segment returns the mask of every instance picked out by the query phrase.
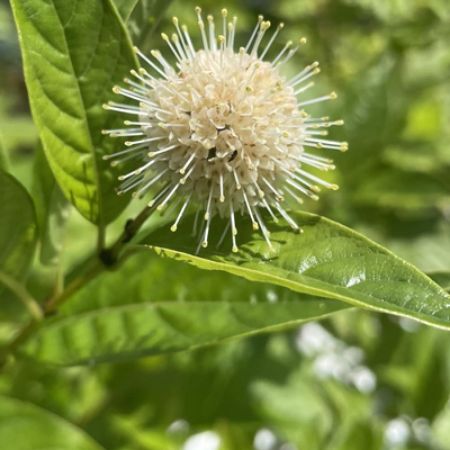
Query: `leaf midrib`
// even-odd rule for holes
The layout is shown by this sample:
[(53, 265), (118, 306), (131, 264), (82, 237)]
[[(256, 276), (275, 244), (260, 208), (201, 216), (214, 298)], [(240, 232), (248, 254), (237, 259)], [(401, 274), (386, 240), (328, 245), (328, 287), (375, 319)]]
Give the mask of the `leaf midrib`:
[[(88, 117), (86, 111), (86, 104), (80, 86), (80, 81), (75, 69), (71, 53), (67, 50), (69, 49), (66, 33), (66, 27), (76, 13), (76, 5), (74, 5), (69, 21), (64, 25), (58, 10), (54, 4), (53, 0), (52, 0), (51, 4), (59, 21), (64, 39), (64, 44), (72, 73), (76, 82), (76, 90), (82, 107), (82, 112), (84, 121), (83, 125), (87, 132), (93, 164), (95, 180), (97, 191), (98, 225), (102, 225), (103, 221), (103, 202), (101, 192), (102, 192), (101, 185), (101, 178), (99, 172), (99, 167), (92, 138), (92, 132), (89, 125)], [(104, 12), (102, 6), (102, 19), (101, 26), (97, 35), (97, 41), (95, 47), (97, 48), (99, 41), (100, 32), (104, 19)], [(87, 66), (88, 68), (92, 63), (92, 57)]]

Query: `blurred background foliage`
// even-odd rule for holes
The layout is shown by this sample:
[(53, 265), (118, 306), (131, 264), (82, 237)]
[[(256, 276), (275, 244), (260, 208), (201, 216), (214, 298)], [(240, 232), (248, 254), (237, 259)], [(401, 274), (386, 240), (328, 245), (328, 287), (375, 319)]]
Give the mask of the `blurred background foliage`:
[[(370, 313), (346, 310), (324, 321), (274, 335), (265, 335), (171, 356), (145, 358), (128, 363), (59, 369), (37, 366), (24, 362), (7, 367), (0, 375), (0, 393), (56, 414), (87, 433), (105, 449), (118, 450), (271, 450), (450, 449), (450, 335), (409, 321)], [(162, 46), (159, 31), (170, 29), (172, 15), (177, 15), (195, 31), (194, 7), (197, 3), (210, 13), (224, 6), (239, 17), (240, 37), (243, 41), (259, 13), (275, 23), (285, 21), (285, 40), (306, 36), (309, 42), (290, 64), (291, 72), (318, 59), (324, 69), (316, 90), (335, 90), (340, 94), (331, 115), (344, 118), (347, 125), (332, 134), (349, 142), (350, 151), (336, 158), (337, 171), (331, 175), (342, 188), (306, 208), (331, 218), (369, 235), (450, 288), (450, 5), (448, 0), (228, 0), (225, 6), (214, 1), (115, 0), (137, 44), (146, 49)], [(0, 164), (25, 185), (37, 203), (62, 202), (57, 216), (51, 216), (52, 223), (66, 226), (37, 256), (28, 286), (38, 298), (57, 285), (61, 271), (81, 260), (95, 242), (95, 229), (66, 205), (48, 169), (36, 176), (36, 165), (45, 166), (29, 111), (17, 39), (8, 1), (1, 1), (0, 12)], [(142, 255), (128, 260), (119, 278), (105, 274), (66, 305), (69, 310), (85, 311), (93, 307), (144, 301), (158, 301), (182, 299), (209, 300), (221, 296), (232, 300), (236, 293), (254, 301), (288, 293), (219, 274), (206, 273), (177, 263)], [(0, 340), (6, 339), (15, 323), (23, 321), (24, 312), (2, 292)], [(0, 422), (6, 410), (11, 418), (16, 404), (0, 400)], [(151, 266), (152, 277), (139, 271), (143, 264)], [(98, 448), (91, 443), (67, 448)], [(47, 426), (51, 427), (55, 418), (49, 414)], [(62, 247), (66, 257), (58, 257)]]

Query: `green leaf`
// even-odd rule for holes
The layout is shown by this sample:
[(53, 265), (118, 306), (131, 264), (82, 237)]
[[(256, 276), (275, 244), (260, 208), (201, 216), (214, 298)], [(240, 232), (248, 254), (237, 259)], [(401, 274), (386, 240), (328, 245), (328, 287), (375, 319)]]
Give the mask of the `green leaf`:
[(450, 189), (435, 176), (418, 173), (411, 173), (384, 167), (373, 178), (366, 181), (354, 195), (353, 199), (357, 204), (370, 205), (397, 210), (407, 210), (428, 209), (434, 207), (440, 207), (445, 208), (450, 206)]
[(409, 224), (408, 232), (413, 232), (411, 236), (405, 235), (405, 231), (401, 229), (393, 236), (385, 239), (385, 243), (391, 250), (427, 273), (438, 272), (450, 272), (450, 227), (446, 220), (442, 220), (437, 223), (430, 222), (427, 227), (423, 228), (414, 234), (413, 224)]
[(39, 449), (44, 450), (102, 450), (100, 446), (81, 430), (52, 413), (31, 404), (16, 399), (0, 396), (0, 442), (7, 443), (8, 447), (15, 450), (34, 450)]
[(114, 4), (115, 4), (120, 14), (124, 21), (128, 21), (128, 20), (136, 7), (140, 0), (114, 0)]
[(115, 182), (112, 170), (102, 160), (102, 155), (112, 151), (112, 141), (101, 134), (101, 129), (117, 127), (122, 120), (115, 114), (105, 114), (101, 105), (111, 97), (111, 88), (136, 64), (128, 36), (115, 8), (106, 0), (12, 0), (12, 5), (16, 23), (19, 31), (25, 74), (32, 112), (51, 168), (65, 195), (87, 219), (97, 224), (104, 225), (114, 218), (126, 205), (127, 199), (118, 199), (113, 190)]
[(6, 170), (8, 166), (7, 156), (5, 150), (3, 142), (2, 134), (0, 132), (0, 169)]
[[(208, 272), (168, 259), (161, 259), (152, 252), (144, 251), (127, 260), (120, 270), (103, 274), (83, 289), (60, 308), (59, 318), (42, 329), (25, 350), (26, 355), (41, 361), (65, 365), (130, 358), (140, 355), (186, 349), (215, 342), (231, 337), (257, 333), (290, 326), (348, 308), (346, 304), (303, 296), (286, 289), (261, 283), (256, 284), (223, 272)], [(73, 342), (70, 353), (64, 350), (68, 342)]]
[[(159, 254), (192, 264), (206, 270), (222, 270), (255, 281), (270, 283), (286, 287), (297, 292), (334, 299), (378, 311), (413, 318), (428, 324), (450, 329), (450, 296), (416, 268), (365, 237), (333, 221), (307, 213), (295, 213), (294, 217), (305, 233), (295, 234), (286, 227), (270, 223), (274, 250), (270, 251), (259, 233), (251, 234), (247, 222), (239, 226), (240, 253), (235, 254), (216, 250), (213, 244), (198, 256), (194, 255), (197, 244), (186, 238), (192, 230), (192, 216), (175, 235), (166, 227), (150, 235), (147, 241)], [(217, 222), (210, 232), (210, 236), (220, 236), (222, 230)]]
[(17, 280), (22, 280), (26, 274), (34, 253), (36, 244), (37, 230), (34, 207), (31, 198), (21, 184), (12, 176), (0, 170), (0, 271)]
[(57, 262), (62, 247), (63, 229), (69, 213), (69, 203), (65, 198), (51, 171), (44, 154), (41, 146), (39, 146), (34, 164), (34, 176), (32, 193), (34, 197), (40, 238), (40, 258), (42, 263), (51, 265)]
[(252, 335), (261, 332), (277, 330), (307, 321), (320, 318), (345, 307), (341, 303), (306, 297), (297, 302), (253, 304), (248, 302), (179, 302), (145, 303), (100, 309), (95, 311), (56, 319), (50, 322), (44, 327), (21, 349), (21, 354), (41, 362), (60, 365), (92, 364), (99, 362), (108, 362), (142, 356), (190, 349), (219, 342), (225, 339)]
[[(225, 272), (216, 271), (212, 272), (206, 271), (166, 258), (160, 258), (152, 252), (144, 250), (130, 258), (117, 271), (104, 273), (76, 294), (60, 308), (60, 314), (69, 315), (133, 303), (145, 303), (150, 301), (156, 303), (168, 301), (176, 302), (210, 302), (225, 303), (236, 302), (263, 305), (267, 303), (281, 303), (302, 301), (303, 296), (284, 288), (263, 283), (253, 283)], [(342, 303), (342, 308), (348, 307)]]

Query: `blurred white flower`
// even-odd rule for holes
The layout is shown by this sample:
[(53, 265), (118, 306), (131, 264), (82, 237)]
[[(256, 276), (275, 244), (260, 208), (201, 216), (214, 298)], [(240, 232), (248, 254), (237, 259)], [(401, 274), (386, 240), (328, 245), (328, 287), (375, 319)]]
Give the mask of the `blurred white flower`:
[(280, 216), (297, 232), (300, 228), (281, 203), (288, 197), (302, 204), (302, 195), (317, 200), (321, 188), (337, 189), (337, 185), (325, 181), (308, 171), (308, 167), (325, 171), (335, 168), (331, 160), (312, 154), (305, 149), (320, 148), (344, 151), (348, 144), (323, 138), (328, 127), (342, 124), (342, 120), (332, 121), (327, 117), (313, 118), (303, 110), (306, 106), (336, 98), (335, 93), (309, 99), (304, 95), (313, 84), (310, 79), (320, 71), (316, 61), (288, 80), (280, 71), (306, 40), (302, 38), (297, 45), (289, 41), (273, 59), (266, 56), (284, 25), (279, 25), (264, 46), (262, 43), (271, 25), (260, 16), (253, 32), (245, 46), (235, 50), (237, 16), (229, 20), (227, 10), (222, 10), (220, 23), (216, 25), (213, 16), (208, 16), (206, 25), (199, 8), (195, 8), (202, 39), (202, 49), (195, 48), (187, 28), (174, 18), (175, 31), (172, 36), (162, 35), (176, 61), (174, 67), (157, 49), (146, 55), (135, 49), (145, 67), (131, 73), (135, 79), (125, 79), (128, 88), (116, 86), (113, 91), (136, 102), (136, 106), (110, 101), (105, 108), (138, 118), (125, 121), (126, 128), (103, 131), (114, 137), (126, 137), (125, 149), (106, 156), (114, 165), (132, 159), (137, 160), (137, 168), (121, 176), (120, 193), (132, 191), (138, 198), (158, 184), (158, 190), (149, 204), (162, 210), (172, 203), (179, 206), (177, 216), (171, 228), (174, 232), (192, 202), (198, 209), (194, 229), (199, 238), (199, 247), (207, 247), (210, 240), (211, 221), (217, 216), (227, 219), (223, 235), (218, 240), (220, 245), (228, 232), (231, 238), (233, 251), (238, 251), (236, 214), (248, 215), (254, 230), (260, 230), (270, 248), (270, 233), (261, 213), (265, 209), (275, 223)]
[(296, 343), (298, 350), (303, 354), (313, 359), (313, 368), (316, 375), (322, 379), (332, 378), (348, 385), (352, 385), (362, 393), (369, 393), (375, 390), (377, 383), (377, 379), (375, 373), (367, 367), (362, 364), (364, 359), (364, 353), (362, 349), (358, 347), (348, 346), (342, 341), (336, 338), (318, 323), (311, 322), (302, 326), (297, 334)]
[(270, 430), (266, 428), (262, 428), (257, 431), (254, 438), (253, 445), (255, 450), (275, 450), (277, 446), (278, 440), (275, 434)]
[(187, 439), (182, 448), (184, 450), (219, 450), (221, 442), (220, 438), (218, 434), (212, 431), (206, 431), (193, 435)]
[(391, 448), (402, 447), (406, 445), (411, 437), (411, 429), (410, 425), (407, 420), (401, 417), (398, 417), (388, 422), (384, 432), (384, 436), (385, 444), (387, 448)]
[(167, 429), (167, 433), (172, 434), (183, 434), (188, 432), (190, 427), (188, 422), (184, 419), (178, 419), (171, 423)]
[(322, 353), (336, 350), (340, 345), (339, 341), (324, 328), (319, 324), (314, 322), (310, 322), (300, 327), (297, 336), (296, 343), (298, 350), (308, 356), (314, 356)]
[(375, 374), (368, 368), (364, 366), (358, 366), (352, 370), (351, 376), (351, 380), (354, 386), (361, 392), (366, 393), (372, 393), (375, 389), (377, 384), (377, 380)]

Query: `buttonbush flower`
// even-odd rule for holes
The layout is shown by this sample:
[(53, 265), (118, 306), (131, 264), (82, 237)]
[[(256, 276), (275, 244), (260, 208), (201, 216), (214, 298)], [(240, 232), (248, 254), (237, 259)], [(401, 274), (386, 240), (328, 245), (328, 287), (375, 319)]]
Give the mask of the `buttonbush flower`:
[(126, 87), (114, 87), (114, 92), (136, 102), (136, 104), (109, 102), (104, 108), (135, 117), (125, 121), (126, 128), (103, 131), (112, 137), (125, 137), (124, 149), (105, 157), (116, 164), (132, 159), (137, 161), (135, 170), (120, 176), (119, 195), (131, 191), (139, 198), (151, 190), (154, 194), (150, 205), (162, 210), (172, 203), (178, 208), (171, 230), (175, 231), (192, 203), (198, 211), (194, 227), (199, 240), (198, 249), (209, 246), (211, 221), (216, 217), (226, 218), (224, 233), (218, 240), (220, 245), (227, 234), (231, 236), (232, 251), (238, 252), (236, 214), (247, 215), (254, 230), (259, 230), (271, 248), (270, 233), (264, 220), (263, 210), (276, 222), (281, 218), (294, 230), (301, 231), (284, 206), (287, 196), (300, 204), (304, 196), (316, 199), (321, 188), (338, 189), (334, 185), (311, 173), (308, 167), (326, 171), (334, 168), (332, 160), (313, 154), (309, 149), (347, 150), (347, 144), (323, 138), (330, 126), (341, 125), (342, 121), (311, 117), (304, 108), (313, 104), (336, 98), (335, 92), (312, 99), (306, 95), (313, 83), (310, 79), (319, 72), (319, 64), (314, 62), (289, 79), (282, 75), (283, 66), (291, 59), (305, 39), (296, 44), (289, 41), (275, 57), (268, 58), (269, 51), (283, 27), (281, 23), (268, 38), (269, 23), (261, 15), (246, 45), (236, 49), (235, 42), (237, 18), (228, 19), (227, 9), (222, 10), (220, 23), (216, 24), (212, 16), (208, 16), (205, 24), (200, 7), (196, 9), (202, 44), (200, 49), (195, 48), (186, 25), (180, 26), (178, 18), (173, 18), (175, 30), (171, 37), (161, 34), (176, 61), (174, 66), (157, 49), (146, 55), (135, 49), (143, 64), (142, 69), (130, 71), (133, 79), (125, 79)]

